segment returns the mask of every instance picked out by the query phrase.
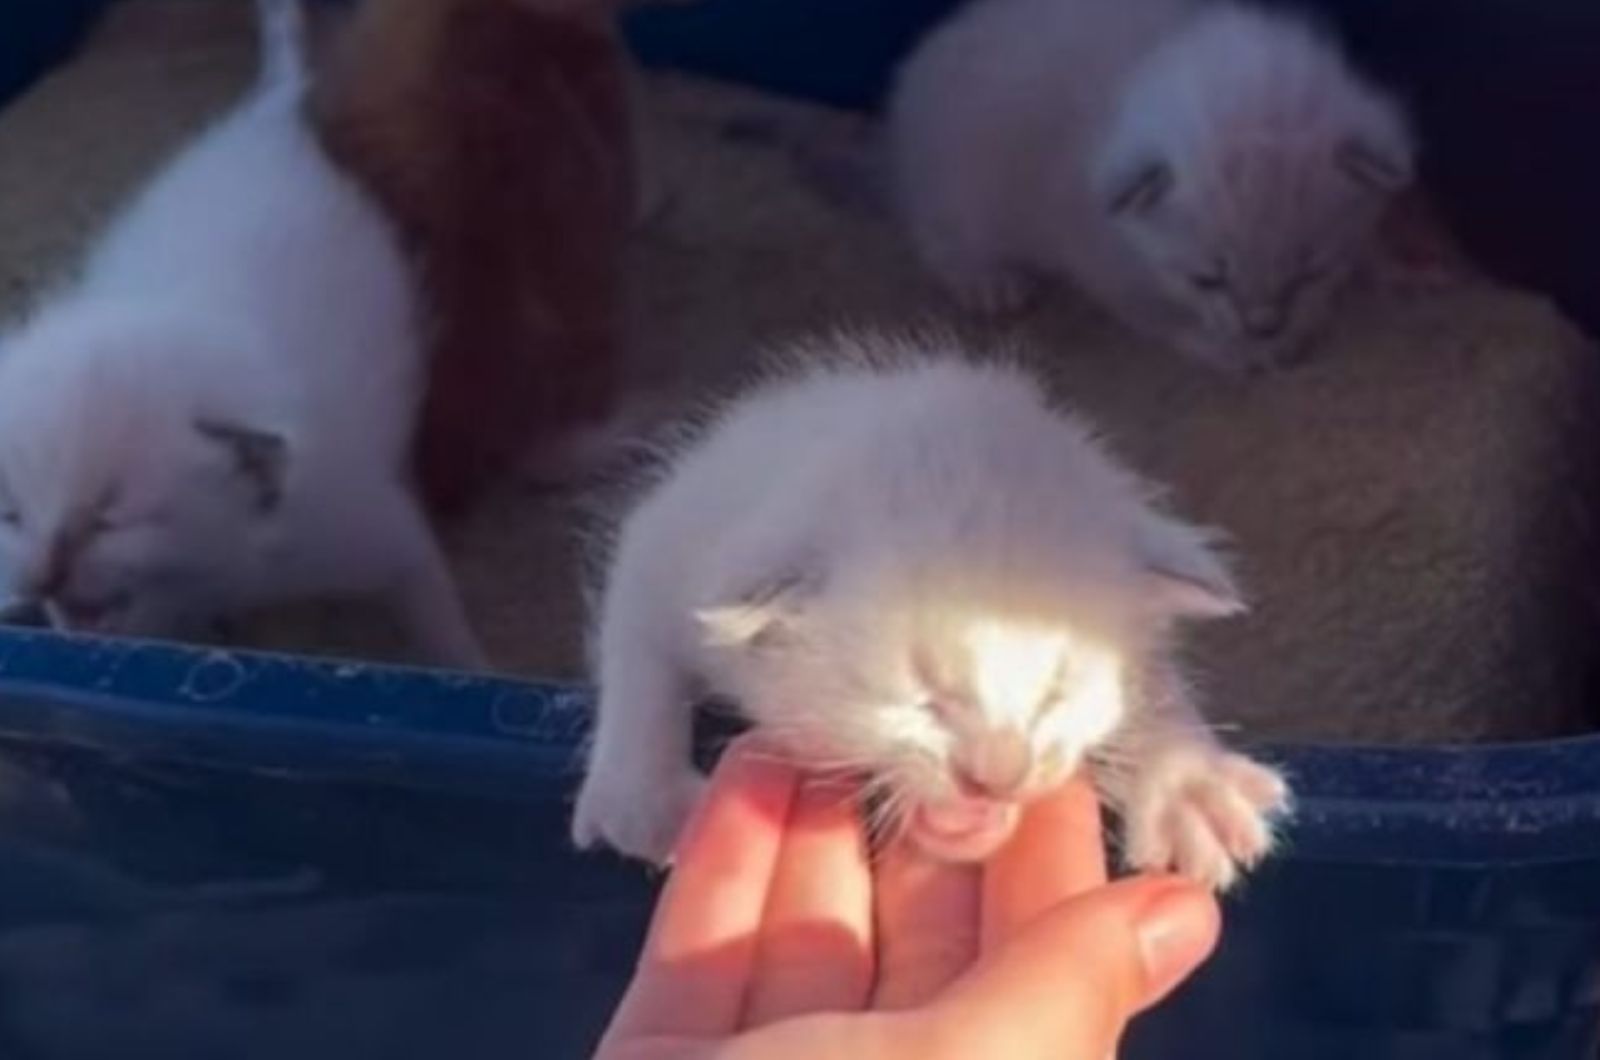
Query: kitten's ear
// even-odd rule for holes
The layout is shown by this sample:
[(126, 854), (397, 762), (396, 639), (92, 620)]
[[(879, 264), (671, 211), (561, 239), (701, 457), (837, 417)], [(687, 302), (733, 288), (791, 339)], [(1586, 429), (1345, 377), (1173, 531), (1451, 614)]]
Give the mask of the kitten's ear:
[(1386, 195), (1393, 194), (1407, 187), (1413, 181), (1413, 163), (1408, 150), (1397, 144), (1386, 145), (1377, 140), (1357, 135), (1342, 140), (1336, 149), (1336, 161), (1340, 169), (1353, 181), (1377, 193)]
[(1114, 215), (1143, 214), (1155, 207), (1167, 194), (1173, 184), (1173, 173), (1169, 164), (1162, 160), (1144, 158), (1132, 164), (1113, 168), (1102, 182), (1101, 195), (1108, 211)]
[(809, 600), (819, 589), (821, 581), (820, 573), (811, 569), (797, 568), (764, 580), (736, 593), (729, 603), (698, 609), (695, 614), (707, 646), (722, 648), (752, 648), (768, 646), (778, 641), (802, 614)]
[(1197, 528), (1159, 516), (1147, 520), (1140, 533), (1139, 556), (1155, 610), (1164, 617), (1175, 619), (1208, 619), (1234, 616), (1247, 610), (1247, 605), (1231, 574), (1213, 549), (1207, 535)]
[(223, 449), (237, 473), (247, 484), (253, 496), (255, 511), (264, 514), (272, 512), (281, 504), (288, 463), (288, 447), (286, 439), (278, 433), (213, 419), (202, 418), (194, 420), (194, 428), (203, 439)]

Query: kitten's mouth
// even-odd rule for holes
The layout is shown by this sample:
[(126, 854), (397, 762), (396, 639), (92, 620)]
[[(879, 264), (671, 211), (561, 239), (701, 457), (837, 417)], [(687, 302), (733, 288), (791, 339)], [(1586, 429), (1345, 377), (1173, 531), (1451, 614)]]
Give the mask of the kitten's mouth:
[(909, 819), (909, 837), (924, 852), (940, 860), (958, 862), (982, 861), (993, 855), (1010, 839), (1020, 818), (1019, 803), (971, 797), (957, 797), (949, 800), (919, 805)]

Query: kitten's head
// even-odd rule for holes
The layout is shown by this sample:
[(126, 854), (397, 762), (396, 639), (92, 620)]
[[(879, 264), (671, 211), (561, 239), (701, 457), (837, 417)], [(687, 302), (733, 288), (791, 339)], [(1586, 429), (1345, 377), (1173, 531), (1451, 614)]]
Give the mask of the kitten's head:
[(203, 329), (135, 314), (87, 309), (48, 315), (9, 344), (0, 366), (0, 559), (13, 595), (42, 602), (62, 626), (85, 631), (138, 636), (175, 635), (211, 617), (238, 573), (240, 562), (270, 523), (284, 488), (287, 449), (283, 435), (241, 416), (224, 401), (211, 403), (208, 392), (227, 393), (207, 352), (218, 339)]
[(1035, 566), (985, 570), (957, 555), (944, 564), (904, 563), (885, 555), (829, 563), (803, 559), (728, 595), (724, 602), (697, 613), (714, 655), (718, 681), (733, 693), (758, 726), (802, 761), (863, 776), (877, 799), (878, 825), (906, 829), (922, 849), (950, 860), (982, 860), (1009, 839), (1022, 805), (1068, 778), (1126, 718), (1130, 685), (1165, 646), (1167, 628), (1178, 619), (1231, 615), (1244, 607), (1224, 567), (1193, 528), (1147, 512), (1136, 534), (1110, 551), (1064, 549)]
[(1411, 142), (1397, 109), (1349, 71), (1333, 47), (1304, 25), (1280, 15), (1224, 7), (1213, 9), (1148, 60), (1133, 81), (1095, 167), (1094, 184), (1104, 208), (1186, 322), (1179, 327), (1190, 352), (1233, 368), (1264, 367), (1300, 354), (1327, 316), (1333, 297), (1348, 278), (1390, 199), (1412, 181)]

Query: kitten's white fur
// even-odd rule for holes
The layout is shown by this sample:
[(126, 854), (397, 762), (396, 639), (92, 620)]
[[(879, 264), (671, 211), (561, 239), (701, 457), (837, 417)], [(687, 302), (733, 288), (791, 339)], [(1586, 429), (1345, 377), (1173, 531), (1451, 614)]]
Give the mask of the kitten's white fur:
[(80, 273), (0, 345), (0, 560), (18, 593), (44, 599), (67, 625), (116, 635), (184, 635), (229, 612), (297, 597), (375, 593), (391, 598), (429, 663), (475, 667), (483, 660), (434, 537), (408, 488), (407, 455), (424, 370), (413, 281), (386, 220), (325, 157), (299, 112), (305, 86), (299, 9), (291, 0), (262, 0), (263, 75), (251, 95), (168, 164), (116, 218)]
[(1287, 793), (1275, 772), (1223, 749), (1197, 715), (1174, 660), (1169, 634), (1178, 619), (1230, 614), (1242, 607), (1230, 577), (1200, 532), (1159, 512), (1144, 484), (1118, 467), (1082, 425), (1049, 404), (1037, 383), (1020, 369), (975, 361), (947, 342), (918, 346), (864, 334), (796, 352), (800, 366), (746, 393), (668, 454), (660, 475), (620, 524), (598, 604), (594, 660), (600, 689), (597, 721), (572, 829), (579, 846), (605, 841), (628, 854), (664, 860), (702, 785), (690, 761), (692, 704), (702, 695), (732, 699), (769, 737), (815, 768), (861, 771), (900, 821), (973, 805), (971, 784), (980, 785), (983, 805), (1021, 802), (1087, 762), (1105, 799), (1125, 815), (1126, 851), (1136, 866), (1170, 866), (1223, 887), (1270, 844), (1268, 817)]
[(1019, 302), (1039, 274), (1066, 274), (1130, 325), (1229, 370), (1260, 367), (1298, 354), (1327, 316), (1328, 306), (1367, 244), (1385, 202), (1411, 180), (1413, 151), (1397, 107), (1350, 69), (1330, 40), (1294, 16), (1201, 0), (976, 0), (929, 36), (900, 72), (890, 116), (891, 152), (901, 206), (924, 263), (963, 301), (990, 310)]

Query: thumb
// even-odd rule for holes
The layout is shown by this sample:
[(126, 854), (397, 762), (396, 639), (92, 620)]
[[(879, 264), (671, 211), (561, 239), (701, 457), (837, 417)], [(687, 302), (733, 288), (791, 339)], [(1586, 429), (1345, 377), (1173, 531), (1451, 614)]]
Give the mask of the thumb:
[(1041, 916), (957, 981), (925, 1015), (932, 1021), (930, 1060), (991, 1055), (1023, 1060), (1099, 1060), (1112, 1054), (1130, 1017), (1167, 995), (1214, 950), (1220, 931), (1220, 911), (1210, 891), (1174, 877), (1139, 877), (1103, 887), (1063, 902)]

